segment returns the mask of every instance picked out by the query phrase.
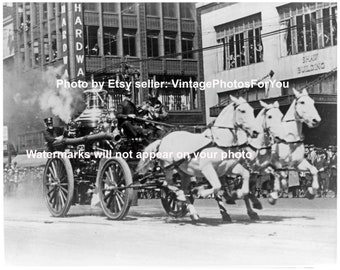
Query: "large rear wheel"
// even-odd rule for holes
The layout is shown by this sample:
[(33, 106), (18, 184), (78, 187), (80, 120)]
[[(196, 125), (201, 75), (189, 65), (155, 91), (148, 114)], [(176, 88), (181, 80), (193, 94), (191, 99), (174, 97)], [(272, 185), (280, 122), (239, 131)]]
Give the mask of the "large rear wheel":
[(63, 217), (67, 214), (72, 203), (73, 196), (74, 190), (74, 183), (73, 172), (71, 164), (69, 159), (65, 158), (52, 158), (47, 161), (44, 172), (43, 177), (43, 191), (45, 196), (45, 200), (48, 208), (53, 217)]
[(132, 184), (132, 175), (129, 167), (127, 163), (124, 159), (120, 158), (110, 158), (104, 163), (100, 172), (99, 183), (99, 198), (104, 212), (109, 219), (120, 220), (124, 218), (128, 212), (133, 198), (133, 189), (127, 187)]

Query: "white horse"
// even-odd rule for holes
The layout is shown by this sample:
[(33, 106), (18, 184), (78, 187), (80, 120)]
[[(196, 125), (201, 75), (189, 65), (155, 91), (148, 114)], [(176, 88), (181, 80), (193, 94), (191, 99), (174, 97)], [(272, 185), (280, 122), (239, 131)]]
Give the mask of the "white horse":
[[(303, 141), (302, 126), (304, 122), (308, 127), (313, 128), (318, 126), (321, 121), (321, 119), (314, 105), (314, 102), (305, 89), (302, 90), (301, 93), (294, 89), (293, 90), (296, 97), (282, 120), (284, 135), (280, 137), (277, 143), (274, 144), (272, 148), (272, 163), (275, 169), (281, 171), (292, 169), (295, 169), (303, 171), (309, 171), (313, 178), (312, 186), (308, 188), (307, 196), (310, 200), (314, 198), (319, 187), (318, 178), (318, 170), (305, 159), (305, 149)], [(285, 178), (286, 175), (282, 171), (281, 178)]]
[[(241, 159), (240, 161), (243, 166), (253, 172), (258, 173), (263, 173), (265, 169), (271, 165), (272, 146), (275, 138), (280, 138), (283, 134), (282, 119), (283, 115), (279, 108), (279, 104), (277, 101), (272, 104), (267, 104), (261, 101), (260, 102), (263, 108), (258, 114), (256, 118), (257, 124), (260, 129), (259, 135), (255, 138), (249, 137), (247, 143), (242, 145), (240, 149), (250, 154), (247, 159)], [(254, 195), (254, 194), (249, 193), (244, 199), (247, 209), (247, 213), (250, 218), (255, 220), (259, 219), (257, 213), (253, 211), (250, 205), (249, 198), (253, 203), (253, 207), (257, 209), (262, 209), (262, 205)], [(221, 194), (217, 194), (215, 198), (218, 204), (223, 220), (227, 221), (231, 221), (231, 219), (224, 207)], [(276, 185), (274, 189), (277, 193), (280, 189), (280, 185)]]
[[(206, 197), (219, 191), (221, 187), (220, 177), (226, 174), (238, 175), (243, 178), (243, 184), (241, 189), (237, 190), (237, 197), (242, 198), (249, 193), (249, 172), (238, 162), (238, 158), (230, 158), (226, 156), (226, 149), (236, 148), (239, 142), (238, 135), (240, 131), (244, 131), (251, 136), (255, 137), (259, 134), (260, 130), (256, 124), (253, 109), (242, 97), (238, 99), (231, 96), (232, 103), (222, 110), (212, 126), (201, 134), (194, 134), (183, 131), (176, 131), (169, 134), (162, 139), (154, 142), (145, 148), (144, 152), (149, 153), (149, 157), (156, 153), (160, 154), (157, 159), (165, 174), (166, 181), (171, 183), (174, 172), (177, 171), (180, 176), (184, 190), (188, 188), (192, 177), (205, 177), (212, 187), (208, 189), (198, 189), (198, 196)], [(145, 174), (149, 169), (152, 164), (152, 159), (146, 158), (140, 160), (136, 171), (141, 174)], [(193, 206), (189, 202), (188, 209), (193, 220), (199, 219), (197, 213)], [(188, 155), (184, 158), (182, 158), (183, 153)]]

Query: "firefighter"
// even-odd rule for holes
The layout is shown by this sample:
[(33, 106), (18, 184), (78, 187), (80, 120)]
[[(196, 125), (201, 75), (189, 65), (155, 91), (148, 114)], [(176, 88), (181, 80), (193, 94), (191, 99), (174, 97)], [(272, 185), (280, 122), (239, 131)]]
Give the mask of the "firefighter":
[(118, 127), (123, 129), (127, 137), (134, 138), (145, 135), (143, 129), (134, 123), (133, 119), (138, 115), (138, 111), (136, 106), (131, 100), (131, 92), (127, 90), (125, 90), (123, 94), (123, 99), (122, 103), (118, 105), (117, 111)]
[(54, 127), (53, 122), (53, 118), (51, 117), (49, 117), (44, 119), (46, 129), (43, 133), (47, 146), (47, 150), (51, 152), (56, 151), (55, 147), (53, 146), (53, 142), (59, 139), (62, 139), (63, 137), (62, 135), (64, 131), (63, 129), (58, 127)]
[(149, 105), (153, 108), (154, 108), (154, 115), (153, 120), (160, 121), (165, 120), (166, 116), (167, 118), (168, 113), (165, 107), (158, 98), (159, 96), (158, 90), (156, 89), (152, 89), (150, 96), (149, 94), (149, 99), (147, 103)]

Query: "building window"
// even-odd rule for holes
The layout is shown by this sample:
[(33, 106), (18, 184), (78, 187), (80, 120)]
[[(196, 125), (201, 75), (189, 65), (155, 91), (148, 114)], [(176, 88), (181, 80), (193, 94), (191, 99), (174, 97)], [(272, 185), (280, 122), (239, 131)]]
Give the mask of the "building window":
[(158, 42), (159, 36), (158, 38), (158, 33), (154, 32), (156, 33), (148, 33), (147, 38), (147, 53), (148, 57), (155, 57), (159, 56), (158, 47)]
[(176, 33), (170, 33), (165, 32), (164, 35), (164, 52), (166, 57), (167, 55), (167, 58), (175, 58), (176, 56)]
[(47, 3), (43, 3), (42, 9), (43, 7), (42, 13), (43, 11), (43, 20), (47, 20)]
[(124, 14), (135, 14), (136, 12), (136, 5), (138, 4), (130, 3), (121, 3), (121, 13)]
[(109, 27), (103, 27), (104, 47), (104, 55), (117, 55), (117, 33), (118, 29)]
[[(168, 85), (166, 85), (166, 88), (159, 88), (159, 99), (166, 108), (170, 111), (182, 111), (193, 110), (198, 108), (198, 89), (190, 88), (189, 85), (184, 85), (181, 87), (173, 88), (173, 85), (171, 83)], [(183, 82), (195, 81), (197, 79), (193, 77), (167, 76), (156, 76), (158, 81), (166, 81), (170, 82), (172, 80), (180, 80)]]
[(159, 16), (159, 4), (157, 3), (146, 3), (146, 15), (157, 16)]
[(51, 6), (51, 18), (55, 18), (56, 12), (56, 3), (52, 3)]
[(280, 16), (281, 26), (280, 30), (281, 56), (285, 56), (318, 49), (325, 47), (332, 46), (337, 44), (336, 37), (337, 29), (336, 25), (337, 9), (336, 3), (292, 3), (277, 8)]
[(50, 51), (48, 35), (46, 34), (44, 37), (44, 52), (45, 62), (49, 62), (53, 59), (50, 59), (49, 55), (49, 51)]
[(324, 79), (320, 81), (318, 81), (319, 76), (318, 75), (308, 76), (300, 78), (290, 80), (284, 82), (289, 82), (289, 88), (285, 87), (282, 87), (281, 91), (282, 95), (293, 95), (293, 88), (299, 89), (303, 88), (311, 82), (317, 80), (317, 81), (309, 86), (307, 90), (309, 94), (317, 94), (336, 95), (337, 87), (337, 74), (335, 71), (333, 74)]
[(264, 61), (263, 60), (263, 53), (264, 53), (261, 35), (261, 14), (256, 14), (251, 16), (216, 27), (215, 29), (217, 34), (217, 41), (223, 48), (223, 69), (231, 69)]
[(177, 17), (176, 14), (176, 4), (174, 3), (172, 3), (168, 2), (170, 3), (165, 3), (161, 4), (163, 5), (163, 16), (166, 17), (176, 18)]
[(32, 8), (33, 6), (32, 13), (32, 17), (31, 24), (32, 22), (32, 27), (35, 27), (38, 23), (39, 20), (38, 15), (38, 4), (36, 3), (32, 3)]
[(102, 3), (102, 8), (103, 12), (107, 12), (116, 13), (118, 12), (118, 8), (116, 3)]
[(194, 12), (195, 8), (193, 3), (180, 3), (180, 8), (181, 18), (194, 19)]
[(123, 48), (124, 56), (128, 55), (129, 56), (136, 56), (136, 32), (134, 31), (124, 31), (123, 38)]
[(52, 52), (52, 56), (53, 60), (57, 58), (58, 57), (57, 44), (57, 40), (56, 31), (53, 31), (51, 34), (52, 44), (51, 42), (52, 48), (51, 46)]
[(97, 34), (99, 26), (85, 26), (84, 37), (85, 54), (88, 55), (99, 55), (98, 37)]
[(182, 58), (185, 59), (193, 59), (193, 51), (192, 53), (193, 47), (193, 36), (191, 35), (186, 35), (182, 34)]
[(337, 7), (335, 6), (331, 8), (332, 12), (331, 16), (332, 30), (332, 37), (333, 45), (337, 45)]
[(96, 3), (84, 3), (84, 10), (87, 11), (98, 11), (98, 4)]
[(38, 40), (35, 40), (33, 43), (33, 49), (35, 61), (35, 65), (39, 65), (40, 63), (40, 59), (41, 61), (39, 54), (39, 47), (40, 45)]
[(61, 3), (57, 3), (56, 6), (57, 4), (57, 15), (60, 15), (61, 13)]

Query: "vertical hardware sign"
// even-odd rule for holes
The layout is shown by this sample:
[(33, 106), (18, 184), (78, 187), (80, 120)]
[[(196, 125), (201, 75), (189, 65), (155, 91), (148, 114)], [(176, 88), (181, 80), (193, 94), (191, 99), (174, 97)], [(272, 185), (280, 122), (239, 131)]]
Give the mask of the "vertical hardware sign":
[(65, 76), (66, 74), (68, 78), (69, 77), (68, 70), (69, 66), (68, 61), (68, 39), (67, 20), (67, 12), (66, 3), (61, 3), (61, 19), (62, 37), (62, 50), (63, 64), (67, 67), (65, 70)]
[(74, 39), (75, 49), (75, 74), (78, 79), (82, 79), (85, 75), (84, 51), (84, 46), (83, 25), (83, 17), (82, 4), (80, 3), (74, 3), (74, 35), (75, 41)]

